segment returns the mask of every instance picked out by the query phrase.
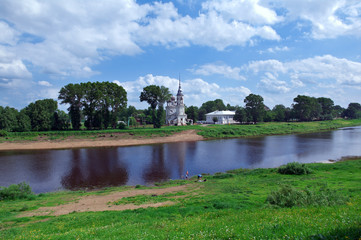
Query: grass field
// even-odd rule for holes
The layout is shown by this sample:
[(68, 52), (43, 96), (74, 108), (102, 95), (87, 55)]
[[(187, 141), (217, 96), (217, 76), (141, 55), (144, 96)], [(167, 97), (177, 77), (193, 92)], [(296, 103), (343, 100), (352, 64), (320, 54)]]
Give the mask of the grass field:
[[(41, 194), (26, 200), (0, 201), (0, 239), (361, 239), (361, 160), (340, 161), (333, 164), (305, 164), (312, 173), (304, 175), (285, 175), (278, 173), (277, 169), (258, 169), (250, 170), (242, 169), (206, 176), (207, 182), (196, 182), (197, 179), (172, 181), (160, 184), (156, 188), (163, 188), (176, 185), (186, 185), (189, 190), (163, 195), (141, 195), (120, 199), (109, 204), (139, 204), (169, 201), (175, 202), (172, 206), (121, 211), (113, 211), (74, 213), (57, 217), (53, 216), (17, 217), (22, 214), (42, 206), (53, 206), (74, 201), (85, 195), (105, 195), (117, 191), (127, 190), (132, 187), (109, 188), (96, 192), (65, 192)], [(266, 200), (275, 195), (280, 196), (281, 200), (295, 205), (291, 207), (272, 204)], [(138, 186), (132, 189), (143, 189), (146, 187)], [(296, 204), (300, 200), (304, 204)]]
[(361, 125), (361, 119), (349, 120), (337, 119), (339, 120), (325, 121), (303, 122), (286, 122), (279, 123), (275, 122), (267, 123), (259, 123), (255, 125), (213, 125), (203, 126), (199, 125), (189, 126), (164, 126), (159, 129), (155, 129), (150, 126), (120, 130), (121, 129), (105, 130), (100, 130), (88, 131), (84, 130), (78, 131), (60, 131), (38, 132), (11, 132), (7, 133), (7, 136), (0, 137), (0, 142), (36, 141), (40, 140), (44, 141), (51, 140), (64, 140), (68, 138), (87, 139), (92, 140), (102, 138), (110, 138), (118, 134), (122, 134), (122, 138), (135, 138), (139, 137), (148, 138), (163, 136), (168, 136), (180, 131), (193, 129), (197, 130), (198, 134), (208, 139), (217, 138), (224, 138), (247, 137), (270, 135), (274, 135), (300, 133), (323, 131), (337, 129), (337, 128)]

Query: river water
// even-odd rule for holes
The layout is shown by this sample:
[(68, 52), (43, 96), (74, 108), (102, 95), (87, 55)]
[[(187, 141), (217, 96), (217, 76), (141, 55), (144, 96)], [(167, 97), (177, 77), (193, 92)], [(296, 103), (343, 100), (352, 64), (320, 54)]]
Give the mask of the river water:
[(337, 160), (349, 156), (361, 156), (361, 127), (351, 127), (327, 132), (304, 134), (232, 139), (147, 145), (128, 147), (92, 148), (57, 150), (7, 151), (0, 152), (0, 186), (6, 186), (24, 181), (29, 183), (35, 193), (48, 192), (67, 189), (72, 190), (83, 188), (98, 188), (110, 186), (131, 185), (146, 185), (170, 179), (179, 179), (188, 171), (190, 176), (202, 173), (215, 173), (240, 168), (264, 168), (277, 167), (286, 163), (295, 161), (303, 163), (320, 162), (331, 160)]

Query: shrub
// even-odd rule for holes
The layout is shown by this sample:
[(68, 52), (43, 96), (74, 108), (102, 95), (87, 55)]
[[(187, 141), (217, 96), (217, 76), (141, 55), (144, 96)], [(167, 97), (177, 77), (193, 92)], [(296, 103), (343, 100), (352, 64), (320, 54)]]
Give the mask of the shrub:
[(0, 130), (0, 137), (4, 137), (8, 136), (8, 132), (4, 130)]
[(0, 187), (0, 200), (9, 200), (22, 199), (26, 198), (30, 199), (34, 196), (33, 194), (30, 186), (24, 182), (22, 182), (22, 183), (10, 185), (9, 187)]
[(311, 172), (311, 171), (305, 164), (301, 164), (297, 162), (293, 162), (291, 163), (286, 164), (288, 165), (283, 165), (278, 168), (278, 173), (282, 174), (295, 175), (301, 175), (310, 174)]
[(118, 127), (118, 128), (122, 130), (125, 129), (126, 129), (127, 125), (123, 122), (119, 122)]
[(286, 208), (284, 207), (290, 208), (296, 206), (329, 206), (345, 204), (348, 199), (344, 196), (334, 191), (332, 191), (325, 186), (321, 186), (320, 189), (316, 190), (307, 189), (303, 190), (298, 190), (290, 186), (286, 185), (277, 190), (273, 192), (268, 196), (266, 201), (271, 205)]

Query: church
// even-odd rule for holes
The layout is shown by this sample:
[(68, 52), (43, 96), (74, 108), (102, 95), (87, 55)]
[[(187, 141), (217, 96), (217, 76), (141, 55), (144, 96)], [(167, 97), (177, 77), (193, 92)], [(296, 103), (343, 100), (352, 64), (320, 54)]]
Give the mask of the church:
[(172, 126), (177, 126), (186, 125), (187, 123), (187, 116), (185, 113), (184, 96), (182, 92), (180, 79), (179, 81), (179, 85), (178, 92), (176, 98), (173, 95), (171, 98), (167, 103), (166, 110), (166, 124)]

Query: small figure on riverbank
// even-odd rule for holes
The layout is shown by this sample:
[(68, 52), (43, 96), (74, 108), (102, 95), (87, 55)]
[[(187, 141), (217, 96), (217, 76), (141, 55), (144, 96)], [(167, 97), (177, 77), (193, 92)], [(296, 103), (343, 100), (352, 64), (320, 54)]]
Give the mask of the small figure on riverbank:
[(198, 182), (202, 182), (202, 175), (200, 173), (198, 176)]
[(187, 170), (186, 172), (186, 174), (185, 178), (188, 179), (189, 174)]

